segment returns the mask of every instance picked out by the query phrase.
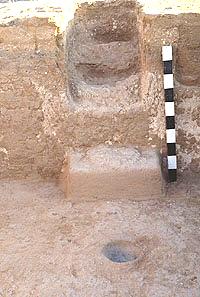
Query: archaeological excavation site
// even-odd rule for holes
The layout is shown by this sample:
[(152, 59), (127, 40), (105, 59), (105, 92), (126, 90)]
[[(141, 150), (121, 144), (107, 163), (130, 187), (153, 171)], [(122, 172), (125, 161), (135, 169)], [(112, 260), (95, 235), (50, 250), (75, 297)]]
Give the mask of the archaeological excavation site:
[(200, 0), (194, 0), (100, 0), (0, 0), (0, 296), (5, 297), (191, 297), (200, 297)]

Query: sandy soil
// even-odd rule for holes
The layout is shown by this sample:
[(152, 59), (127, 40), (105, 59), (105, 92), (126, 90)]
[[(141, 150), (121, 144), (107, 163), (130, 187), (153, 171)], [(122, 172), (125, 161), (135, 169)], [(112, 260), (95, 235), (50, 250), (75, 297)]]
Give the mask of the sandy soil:
[[(113, 202), (109, 201), (101, 201), (93, 203), (73, 203), (67, 200), (54, 183), (23, 182), (0, 182), (0, 296), (8, 297), (12, 296), (23, 297), (29, 296), (40, 297), (134, 297), (198, 297), (200, 290), (200, 233), (199, 216), (200, 204), (199, 200), (200, 192), (199, 186), (181, 184), (170, 189), (168, 197), (161, 201), (133, 202), (126, 200)], [(103, 255), (102, 250), (105, 245), (116, 240), (121, 244), (126, 241), (138, 259), (125, 263), (113, 263)]]

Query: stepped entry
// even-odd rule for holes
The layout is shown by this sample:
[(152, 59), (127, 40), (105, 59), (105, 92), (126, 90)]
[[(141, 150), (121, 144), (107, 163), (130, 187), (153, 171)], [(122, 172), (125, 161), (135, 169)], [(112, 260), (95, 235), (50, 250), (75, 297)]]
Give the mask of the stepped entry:
[(115, 2), (111, 5), (98, 3), (91, 5), (85, 4), (76, 12), (73, 20), (67, 32), (66, 43), (66, 65), (68, 73), (68, 93), (70, 97), (70, 108), (82, 122), (75, 134), (83, 148), (74, 148), (67, 156), (61, 177), (62, 184), (69, 199), (87, 200), (94, 199), (118, 199), (122, 198), (137, 199), (148, 199), (157, 198), (163, 195), (164, 184), (162, 176), (159, 151), (148, 144), (149, 124), (149, 115), (142, 97), (143, 69), (142, 52), (142, 37), (141, 12), (139, 7), (134, 1), (128, 2)]
[[(131, 199), (146, 199), (162, 196), (165, 187), (168, 151), (172, 149), (173, 168), (178, 167), (178, 176), (195, 176), (199, 174), (200, 167), (199, 156), (199, 99), (200, 95), (199, 82), (199, 41), (200, 19), (199, 14), (155, 15), (146, 14), (137, 1), (127, 1), (119, 0), (108, 2), (79, 3), (68, 17), (69, 7), (46, 6), (42, 8), (37, 1), (17, 1), (12, 3), (5, 0), (1, 5), (0, 43), (1, 47), (1, 98), (0, 102), (1, 114), (0, 179), (46, 179), (61, 180), (68, 198), (73, 199), (75, 191), (83, 184), (94, 193), (87, 199), (102, 199), (107, 196), (119, 197), (132, 197)], [(174, 88), (176, 117), (172, 119), (176, 124), (176, 142), (166, 139), (165, 92), (163, 86), (163, 72), (162, 47), (168, 45), (173, 46)], [(101, 180), (101, 187), (95, 197), (95, 187)], [(147, 181), (141, 190), (139, 180)], [(121, 189), (118, 184), (120, 177), (124, 181)], [(151, 175), (156, 176), (153, 187)], [(175, 162), (175, 145), (176, 143), (177, 164)], [(17, 20), (12, 11), (19, 13)], [(88, 183), (88, 176), (91, 176), (91, 184)], [(32, 13), (27, 15), (33, 9)]]

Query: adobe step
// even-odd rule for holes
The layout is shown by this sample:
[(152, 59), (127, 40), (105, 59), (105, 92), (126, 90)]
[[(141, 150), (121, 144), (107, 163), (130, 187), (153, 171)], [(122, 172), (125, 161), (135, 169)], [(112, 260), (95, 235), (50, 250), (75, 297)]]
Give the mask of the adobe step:
[(124, 148), (120, 147), (99, 146), (90, 149), (85, 152), (77, 151), (71, 153), (68, 156), (63, 167), (60, 180), (60, 184), (68, 199), (75, 201), (88, 201), (106, 199), (110, 200), (121, 199), (144, 200), (159, 198), (164, 195), (164, 182), (162, 177), (160, 161), (158, 152), (155, 150), (138, 150), (133, 147), (128, 147)]

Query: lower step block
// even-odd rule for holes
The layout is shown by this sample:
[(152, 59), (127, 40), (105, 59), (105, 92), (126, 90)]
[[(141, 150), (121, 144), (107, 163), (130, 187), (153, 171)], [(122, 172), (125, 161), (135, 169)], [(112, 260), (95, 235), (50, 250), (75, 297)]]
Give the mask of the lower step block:
[(65, 193), (68, 199), (75, 201), (87, 201), (103, 199), (113, 200), (118, 199), (147, 200), (149, 199), (160, 198), (164, 193), (164, 184), (161, 171), (160, 159), (157, 151), (151, 149), (139, 151), (132, 147), (122, 148), (99, 146), (84, 152), (74, 152), (68, 155), (62, 170), (60, 181), (61, 186)]

